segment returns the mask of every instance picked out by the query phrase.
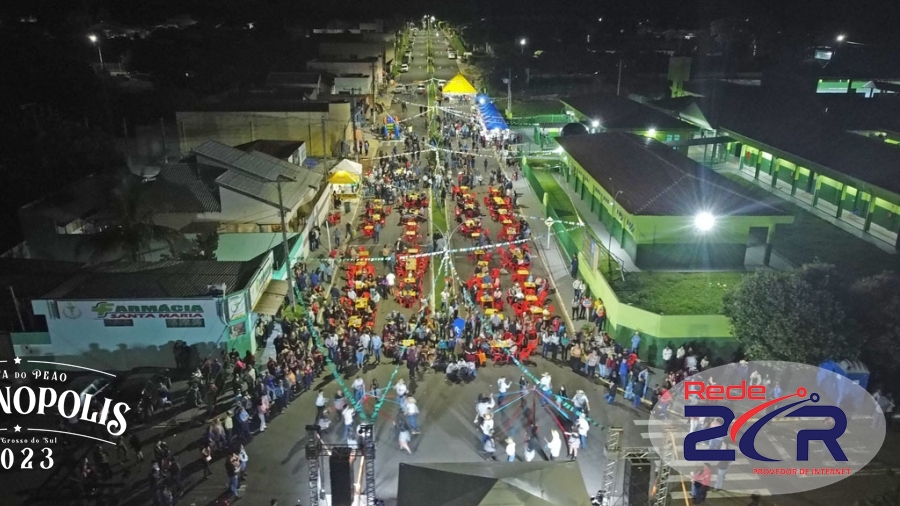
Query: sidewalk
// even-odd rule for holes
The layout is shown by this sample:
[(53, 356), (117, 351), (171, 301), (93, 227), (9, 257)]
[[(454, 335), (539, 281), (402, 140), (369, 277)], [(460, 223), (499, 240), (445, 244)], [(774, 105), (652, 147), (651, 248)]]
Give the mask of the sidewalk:
[(588, 228), (592, 230), (602, 244), (602, 248), (607, 249), (611, 244), (611, 252), (623, 265), (624, 269), (628, 272), (638, 272), (641, 270), (636, 266), (631, 258), (615, 238), (610, 243), (610, 234), (595, 212), (591, 212), (589, 203), (576, 196), (575, 190), (565, 180), (560, 173), (553, 173), (554, 178), (561, 188), (563, 188), (569, 196), (571, 201), (579, 216)]

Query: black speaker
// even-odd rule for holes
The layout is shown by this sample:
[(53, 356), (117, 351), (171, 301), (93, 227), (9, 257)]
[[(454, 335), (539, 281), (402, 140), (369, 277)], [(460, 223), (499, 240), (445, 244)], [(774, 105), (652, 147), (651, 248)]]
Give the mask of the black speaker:
[(350, 450), (343, 448), (335, 448), (329, 459), (329, 463), (331, 490), (331, 506), (352, 506), (353, 500), (353, 484), (350, 461)]
[(651, 481), (652, 465), (650, 461), (644, 460), (638, 461), (626, 460), (624, 468), (623, 497), (623, 504), (626, 506), (643, 506), (649, 504)]

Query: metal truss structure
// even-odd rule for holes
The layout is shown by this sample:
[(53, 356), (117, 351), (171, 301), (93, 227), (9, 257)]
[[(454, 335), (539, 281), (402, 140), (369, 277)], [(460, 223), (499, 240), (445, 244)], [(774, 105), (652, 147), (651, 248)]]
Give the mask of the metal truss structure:
[(375, 506), (377, 501), (375, 490), (375, 452), (374, 429), (372, 424), (361, 424), (358, 429), (360, 440), (360, 445), (335, 444), (325, 443), (320, 436), (320, 428), (316, 425), (306, 425), (307, 434), (306, 453), (309, 477), (308, 481), (310, 502), (310, 506), (319, 506), (324, 496), (323, 492), (320, 488), (321, 477), (320, 458), (332, 455), (336, 451), (355, 457), (360, 457), (364, 458), (365, 490), (359, 491), (360, 497), (364, 497), (366, 506)]
[[(612, 504), (612, 498), (623, 498), (623, 493), (616, 494), (617, 468), (620, 462), (630, 461), (636, 463), (657, 462), (655, 484), (649, 506), (667, 506), (669, 502), (669, 481), (672, 469), (668, 463), (674, 458), (675, 453), (674, 438), (670, 436), (672, 429), (667, 429), (665, 435), (665, 443), (662, 456), (658, 455), (652, 447), (624, 447), (620, 445), (623, 429), (619, 427), (609, 427), (607, 434), (605, 452), (606, 462), (603, 477), (603, 489)], [(623, 490), (628, 487), (628, 483), (623, 483)]]

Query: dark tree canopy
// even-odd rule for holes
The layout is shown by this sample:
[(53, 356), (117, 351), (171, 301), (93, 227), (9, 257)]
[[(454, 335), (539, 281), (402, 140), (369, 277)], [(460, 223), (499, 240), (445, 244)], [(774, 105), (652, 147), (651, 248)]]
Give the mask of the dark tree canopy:
[(747, 278), (724, 298), (724, 313), (731, 323), (735, 337), (740, 343), (749, 359), (762, 360), (783, 360), (817, 365), (826, 360), (856, 359), (863, 340), (854, 330), (842, 301), (840, 281), (834, 266), (816, 264), (789, 271), (760, 270)]

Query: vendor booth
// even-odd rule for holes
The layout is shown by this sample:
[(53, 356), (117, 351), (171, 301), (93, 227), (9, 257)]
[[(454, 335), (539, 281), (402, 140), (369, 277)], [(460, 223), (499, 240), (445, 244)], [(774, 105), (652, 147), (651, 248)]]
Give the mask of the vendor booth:
[(459, 73), (443, 86), (442, 95), (446, 98), (452, 101), (465, 102), (469, 102), (475, 99), (477, 93), (474, 87), (463, 75)]
[(333, 170), (329, 175), (328, 181), (332, 186), (335, 193), (343, 199), (357, 197), (360, 186), (361, 175), (351, 173), (346, 170)]
[(482, 128), (490, 138), (505, 138), (509, 131), (507, 123), (491, 99), (487, 96), (482, 94), (477, 96), (475, 108), (479, 122)]

